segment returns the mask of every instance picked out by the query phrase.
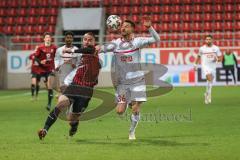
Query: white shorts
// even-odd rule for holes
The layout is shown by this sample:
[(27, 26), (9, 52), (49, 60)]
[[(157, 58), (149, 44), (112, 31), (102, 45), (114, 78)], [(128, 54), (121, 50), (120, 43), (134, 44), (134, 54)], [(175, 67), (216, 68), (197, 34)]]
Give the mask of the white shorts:
[(128, 104), (132, 102), (133, 101), (141, 102), (145, 102), (147, 100), (146, 95), (146, 88), (145, 81), (144, 81), (134, 84), (122, 85), (118, 85), (117, 88), (115, 95), (116, 97), (116, 103), (126, 103)]
[(210, 75), (215, 76), (216, 72), (216, 67), (210, 66), (205, 66), (207, 65), (203, 66), (202, 65), (202, 69), (204, 76), (205, 76), (209, 74), (212, 74)]

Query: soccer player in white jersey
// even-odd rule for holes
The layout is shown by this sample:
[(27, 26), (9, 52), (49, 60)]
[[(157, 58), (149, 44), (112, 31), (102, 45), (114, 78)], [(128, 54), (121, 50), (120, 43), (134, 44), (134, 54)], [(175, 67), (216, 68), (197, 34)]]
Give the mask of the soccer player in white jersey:
[(198, 56), (194, 67), (196, 71), (197, 67), (197, 66), (200, 62), (201, 59), (201, 64), (203, 73), (206, 77), (207, 81), (206, 91), (204, 95), (205, 97), (205, 104), (207, 104), (211, 103), (211, 93), (213, 80), (216, 72), (216, 64), (222, 60), (222, 55), (220, 50), (218, 46), (214, 45), (212, 41), (213, 41), (213, 37), (211, 35), (207, 35), (206, 37), (205, 35), (205, 42), (206, 44), (201, 47), (200, 47)]
[[(79, 60), (79, 54), (71, 53), (65, 53), (64, 51), (67, 49), (72, 49), (77, 50), (78, 48), (71, 43), (73, 43), (74, 35), (72, 32), (69, 31), (65, 33), (65, 45), (61, 47), (58, 48), (56, 52), (55, 59), (55, 68), (58, 74), (58, 76), (59, 80), (58, 80), (57, 84), (59, 84), (60, 90), (62, 93), (61, 89), (64, 85), (64, 80), (69, 73), (75, 68), (77, 64), (76, 64)], [(59, 88), (58, 89), (59, 91)]]
[(135, 23), (129, 20), (126, 20), (122, 23), (120, 31), (122, 37), (112, 41), (110, 45), (105, 45), (105, 47), (100, 49), (103, 51), (114, 51), (114, 59), (112, 65), (112, 69), (115, 68), (115, 73), (113, 77), (114, 84), (116, 89), (116, 98), (117, 102), (116, 111), (121, 116), (125, 111), (128, 105), (131, 106), (132, 110), (131, 120), (131, 124), (129, 132), (129, 140), (133, 140), (136, 139), (135, 134), (135, 130), (139, 120), (140, 120), (140, 107), (141, 103), (146, 101), (146, 88), (145, 84), (144, 73), (141, 69), (140, 58), (141, 60), (141, 52), (140, 54), (141, 48), (157, 42), (161, 40), (158, 34), (151, 25), (150, 17), (146, 17), (144, 21), (143, 20), (143, 25), (147, 28), (151, 36), (152, 37), (134, 37)]

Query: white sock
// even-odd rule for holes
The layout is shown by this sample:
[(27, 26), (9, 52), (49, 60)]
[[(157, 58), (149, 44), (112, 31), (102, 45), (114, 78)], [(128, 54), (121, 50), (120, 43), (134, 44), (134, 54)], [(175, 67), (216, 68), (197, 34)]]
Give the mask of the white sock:
[(135, 132), (135, 130), (140, 119), (140, 113), (136, 113), (138, 114), (132, 114), (131, 117), (131, 121), (130, 132)]
[(211, 81), (207, 81), (207, 86), (206, 91), (208, 95), (211, 95), (212, 86), (212, 82)]

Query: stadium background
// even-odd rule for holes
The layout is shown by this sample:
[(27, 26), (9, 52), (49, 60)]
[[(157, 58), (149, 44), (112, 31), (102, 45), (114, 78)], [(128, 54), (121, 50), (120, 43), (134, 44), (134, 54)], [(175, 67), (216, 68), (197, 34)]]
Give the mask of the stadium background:
[[(194, 73), (192, 64), (195, 60), (198, 49), (203, 43), (203, 37), (207, 34), (212, 34), (215, 40), (214, 43), (220, 46), (223, 53), (227, 49), (232, 49), (240, 62), (240, 0), (134, 0), (33, 0), (0, 0), (0, 37), (1, 53), (0, 58), (1, 62), (0, 79), (1, 81), (0, 88), (28, 88), (30, 83), (30, 74), (26, 67), (28, 56), (36, 46), (42, 42), (42, 36), (44, 32), (51, 32), (54, 36), (54, 43), (58, 46), (62, 46), (64, 32), (71, 30), (76, 34), (74, 43), (80, 46), (83, 32), (92, 31), (97, 35), (99, 44), (103, 44), (117, 36), (113, 33), (108, 33), (105, 25), (105, 21), (108, 15), (115, 14), (119, 15), (123, 19), (131, 19), (137, 23), (136, 36), (148, 36), (148, 32), (141, 23), (141, 18), (146, 15), (151, 16), (153, 26), (161, 36), (161, 42), (143, 50), (142, 62), (165, 64), (168, 68), (169, 72), (161, 78), (171, 83), (175, 86), (188, 86), (203, 85), (205, 82), (201, 75), (201, 69)], [(100, 55), (103, 62), (103, 68), (99, 80), (99, 86), (111, 86), (111, 80), (109, 75), (111, 59), (111, 54)], [(224, 72), (219, 64), (217, 71), (216, 79), (217, 85), (223, 85), (225, 80)], [(240, 74), (238, 69), (238, 82), (240, 79)]]

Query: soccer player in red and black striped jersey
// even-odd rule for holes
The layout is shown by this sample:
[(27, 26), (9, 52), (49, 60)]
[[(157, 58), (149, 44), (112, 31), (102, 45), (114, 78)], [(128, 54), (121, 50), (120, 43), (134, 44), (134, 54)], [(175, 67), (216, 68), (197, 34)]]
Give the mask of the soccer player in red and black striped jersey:
[(83, 48), (76, 50), (65, 50), (68, 52), (82, 53), (80, 64), (76, 68), (76, 69), (69, 74), (66, 78), (66, 83), (64, 83), (68, 86), (64, 89), (63, 94), (59, 98), (58, 103), (54, 109), (50, 113), (45, 123), (44, 128), (38, 131), (38, 135), (41, 140), (46, 136), (47, 132), (57, 119), (60, 113), (67, 107), (72, 106), (72, 113), (69, 120), (71, 127), (69, 131), (69, 135), (72, 136), (77, 132), (79, 122), (79, 118), (84, 111), (87, 107), (90, 100), (93, 94), (93, 89), (97, 82), (99, 72), (101, 67), (99, 61), (98, 55), (95, 51), (95, 36), (91, 32), (84, 34), (83, 41)]
[(45, 77), (47, 80), (48, 98), (48, 103), (46, 109), (49, 110), (50, 110), (53, 97), (53, 89), (54, 73), (55, 69), (54, 60), (56, 52), (57, 47), (53, 44), (52, 43), (52, 37), (50, 33), (46, 32), (44, 35), (44, 44), (40, 45), (39, 46), (35, 54), (36, 59), (34, 59), (40, 63), (41, 73), (41, 77)]
[(39, 89), (39, 87), (40, 77), (41, 79), (40, 74), (39, 64), (36, 60), (35, 62), (35, 55), (34, 55), (36, 51), (38, 46), (37, 45), (34, 51), (29, 57), (31, 64), (31, 75), (32, 73), (31, 82), (31, 90), (32, 100), (37, 100)]

